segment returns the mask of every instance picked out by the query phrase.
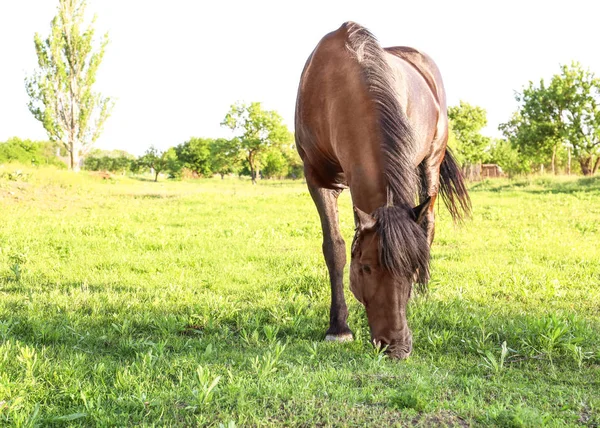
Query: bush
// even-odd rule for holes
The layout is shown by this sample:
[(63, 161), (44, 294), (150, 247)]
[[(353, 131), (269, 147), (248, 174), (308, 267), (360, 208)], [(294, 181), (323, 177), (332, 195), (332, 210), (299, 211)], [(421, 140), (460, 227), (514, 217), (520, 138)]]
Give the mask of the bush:
[(131, 170), (135, 157), (127, 152), (120, 150), (107, 151), (95, 150), (90, 153), (84, 160), (84, 169), (91, 171), (104, 171), (114, 173), (119, 173), (123, 174)]
[(295, 148), (292, 148), (283, 152), (287, 162), (287, 173), (286, 178), (293, 179), (299, 179), (304, 178), (304, 168), (303, 163), (298, 153)]
[(42, 165), (52, 165), (62, 169), (66, 169), (66, 164), (57, 156), (60, 146), (56, 143), (40, 141), (24, 140), (14, 137), (0, 144), (0, 163), (5, 163), (16, 162), (25, 165), (41, 166)]

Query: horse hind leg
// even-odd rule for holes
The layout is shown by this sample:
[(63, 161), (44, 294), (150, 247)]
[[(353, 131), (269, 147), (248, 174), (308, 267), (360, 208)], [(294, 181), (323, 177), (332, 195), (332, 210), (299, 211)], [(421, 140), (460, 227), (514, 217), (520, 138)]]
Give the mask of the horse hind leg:
[(337, 199), (342, 190), (327, 189), (309, 184), (309, 190), (316, 206), (320, 217), (323, 235), (323, 243), (322, 247), (325, 260), (329, 273), (331, 288), (330, 326), (327, 331), (325, 340), (338, 341), (348, 341), (353, 339), (353, 335), (347, 324), (348, 312), (343, 289), (343, 274), (346, 261), (346, 252), (345, 243), (341, 235), (339, 225)]
[(430, 161), (430, 158), (426, 158), (419, 166), (420, 190), (419, 194), (420, 202), (421, 204), (427, 197), (431, 198), (431, 201), (426, 213), (421, 222), (421, 225), (425, 232), (430, 246), (432, 245), (435, 233), (435, 201), (439, 192), (439, 173), (440, 165)]

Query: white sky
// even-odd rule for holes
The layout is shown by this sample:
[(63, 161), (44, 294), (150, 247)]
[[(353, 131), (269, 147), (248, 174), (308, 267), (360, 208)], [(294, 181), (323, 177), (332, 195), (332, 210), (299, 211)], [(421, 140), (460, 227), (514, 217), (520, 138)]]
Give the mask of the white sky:
[[(593, 0), (545, 1), (529, 0), (483, 1), (445, 0), (343, 1), (281, 1), (131, 0), (90, 0), (88, 14), (98, 13), (97, 35), (108, 31), (111, 41), (98, 76), (97, 90), (116, 99), (116, 106), (96, 147), (109, 149), (118, 148), (140, 155), (151, 143), (163, 149), (179, 144), (192, 136), (213, 137), (230, 135), (220, 124), (230, 105), (238, 100), (263, 102), (264, 108), (278, 110), (291, 130), (298, 81), (304, 62), (320, 38), (349, 19), (368, 27), (384, 46), (405, 45), (416, 47), (430, 54), (441, 69), (450, 105), (456, 105), (461, 99), (487, 109), (489, 125), (485, 133), (496, 137), (498, 124), (507, 120), (515, 109), (514, 91), (522, 88), (529, 80), (538, 81), (559, 71), (559, 64), (576, 60), (600, 74), (598, 22), (600, 3)], [(32, 40), (35, 31), (47, 36), (58, 0), (0, 0), (0, 142), (12, 137), (46, 139), (45, 130), (28, 112), (24, 78), (37, 64)]]

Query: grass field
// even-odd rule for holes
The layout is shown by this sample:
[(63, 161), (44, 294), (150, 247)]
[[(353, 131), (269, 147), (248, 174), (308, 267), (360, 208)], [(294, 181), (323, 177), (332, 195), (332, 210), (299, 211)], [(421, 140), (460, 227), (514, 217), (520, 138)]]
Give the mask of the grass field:
[[(348, 290), (351, 326), (357, 339), (352, 343), (336, 344), (322, 342), (328, 323), (329, 286), (320, 248), (321, 234), (317, 214), (303, 182), (262, 182), (255, 186), (237, 179), (153, 183), (142, 179), (120, 178), (105, 181), (96, 176), (40, 169), (16, 173), (13, 166), (0, 169), (0, 425), (17, 426), (282, 426), (379, 426), (400, 425), (435, 426), (599, 426), (600, 416), (600, 179), (546, 178), (489, 181), (472, 185), (473, 219), (460, 228), (453, 226), (445, 209), (440, 206), (432, 262), (432, 280), (427, 295), (416, 296), (410, 303), (409, 321), (414, 333), (414, 351), (408, 361), (391, 361), (372, 348), (364, 310)], [(349, 194), (341, 197), (342, 232), (349, 243), (354, 229)]]

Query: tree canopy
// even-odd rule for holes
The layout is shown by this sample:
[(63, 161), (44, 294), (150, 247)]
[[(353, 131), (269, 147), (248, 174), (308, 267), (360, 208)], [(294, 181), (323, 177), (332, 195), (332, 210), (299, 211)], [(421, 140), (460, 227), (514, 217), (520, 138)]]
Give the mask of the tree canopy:
[(175, 147), (175, 152), (179, 160), (185, 168), (200, 176), (209, 176), (212, 174), (211, 163), (211, 146), (213, 139), (192, 137), (187, 141)]
[(490, 143), (490, 139), (479, 132), (487, 125), (487, 115), (486, 110), (480, 107), (471, 105), (461, 100), (458, 106), (452, 106), (448, 108), (448, 115), (451, 131), (455, 140), (455, 149), (463, 164), (472, 164), (481, 163), (485, 156), (485, 151), (488, 147)]

